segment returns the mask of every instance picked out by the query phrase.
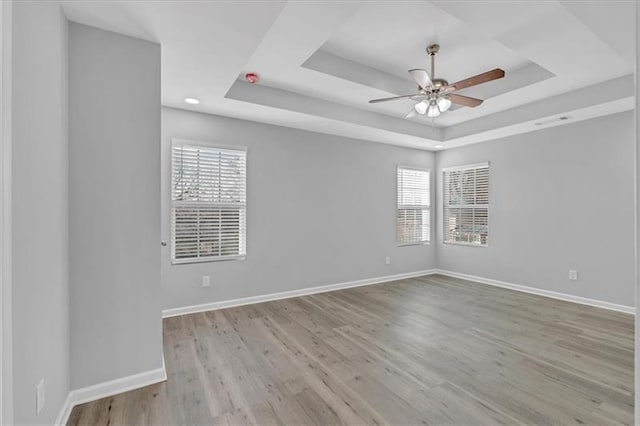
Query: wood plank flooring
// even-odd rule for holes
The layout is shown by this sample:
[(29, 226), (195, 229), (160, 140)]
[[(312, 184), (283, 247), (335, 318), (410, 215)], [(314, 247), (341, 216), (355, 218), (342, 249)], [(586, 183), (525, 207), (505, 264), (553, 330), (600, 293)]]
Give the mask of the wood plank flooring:
[(633, 316), (441, 276), (431, 276), (210, 312), (164, 319), (164, 352), (169, 381), (75, 407), (69, 425), (207, 425), (416, 424), (494, 425), (499, 424), (633, 424), (634, 323)]

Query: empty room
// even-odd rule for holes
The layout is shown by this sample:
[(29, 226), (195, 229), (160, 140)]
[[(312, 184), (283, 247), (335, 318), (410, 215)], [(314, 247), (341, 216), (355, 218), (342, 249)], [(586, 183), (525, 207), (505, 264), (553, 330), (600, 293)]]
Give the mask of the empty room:
[(638, 425), (636, 318), (640, 235), (637, 112), (638, 4), (635, 0), (371, 1), (177, 1), (1, 0), (0, 13), (0, 423), (4, 425), (560, 425)]

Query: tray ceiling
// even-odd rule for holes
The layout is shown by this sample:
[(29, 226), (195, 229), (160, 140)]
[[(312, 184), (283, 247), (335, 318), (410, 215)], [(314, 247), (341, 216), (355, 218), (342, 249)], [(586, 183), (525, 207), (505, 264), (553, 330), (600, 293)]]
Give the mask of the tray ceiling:
[[(65, 12), (71, 20), (159, 42), (162, 46), (162, 99), (164, 105), (381, 142), (430, 149), (442, 144), (447, 148), (546, 127), (534, 124), (542, 120), (557, 125), (633, 108), (633, 72), (635, 37), (633, 2), (618, 1), (476, 2), (417, 1), (361, 2), (97, 2), (63, 2)], [(429, 68), (425, 47), (436, 41), (442, 48), (436, 59), (436, 76), (452, 82), (498, 67), (506, 70), (506, 78), (464, 90), (460, 93), (486, 100), (479, 108), (456, 108), (433, 121), (423, 116), (408, 120), (403, 119), (414, 103), (408, 100), (371, 105), (369, 99), (415, 92), (415, 85), (406, 73), (409, 68)], [(262, 78), (258, 85), (247, 84), (242, 77), (247, 71), (259, 72)], [(202, 101), (197, 107), (184, 104), (185, 97), (196, 97)], [(571, 119), (559, 122), (548, 119), (571, 112)]]

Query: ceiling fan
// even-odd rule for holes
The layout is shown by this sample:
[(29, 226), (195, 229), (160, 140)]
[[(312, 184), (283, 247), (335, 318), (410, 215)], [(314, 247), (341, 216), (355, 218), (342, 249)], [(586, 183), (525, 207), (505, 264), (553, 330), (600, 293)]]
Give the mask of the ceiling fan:
[(503, 78), (505, 74), (504, 70), (499, 68), (462, 80), (450, 85), (445, 79), (435, 78), (435, 57), (441, 47), (437, 44), (432, 44), (425, 48), (431, 59), (431, 74), (423, 69), (412, 69), (408, 71), (412, 78), (418, 85), (418, 93), (371, 100), (368, 103), (376, 103), (402, 99), (410, 99), (419, 101), (404, 118), (411, 118), (417, 114), (426, 115), (431, 118), (437, 117), (443, 112), (448, 110), (453, 103), (464, 106), (476, 107), (482, 104), (483, 100), (453, 93), (462, 89)]

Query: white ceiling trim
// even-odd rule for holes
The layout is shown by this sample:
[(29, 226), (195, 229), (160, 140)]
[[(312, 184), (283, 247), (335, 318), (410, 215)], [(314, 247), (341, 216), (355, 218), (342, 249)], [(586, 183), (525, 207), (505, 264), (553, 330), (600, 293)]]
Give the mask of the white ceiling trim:
[(226, 98), (293, 111), (344, 122), (356, 124), (421, 138), (425, 143), (440, 143), (443, 139), (442, 129), (425, 126), (412, 121), (372, 112), (366, 111), (346, 105), (315, 98), (284, 90), (260, 85), (255, 85), (237, 80), (227, 94)]
[[(443, 143), (444, 149), (448, 149), (497, 139), (525, 133), (532, 132), (558, 126), (565, 125), (631, 110), (635, 109), (635, 97), (632, 96), (600, 104), (569, 111), (565, 111), (561, 114), (554, 114), (527, 121), (514, 124), (481, 132), (468, 136), (459, 137)], [(566, 120), (558, 119), (561, 117), (570, 117)], [(541, 122), (545, 123), (539, 126), (535, 124)]]
[(517, 128), (515, 124), (537, 121), (550, 116), (560, 115), (572, 111), (581, 111), (588, 107), (608, 104), (618, 105), (614, 103), (634, 96), (634, 79), (632, 74), (551, 97), (477, 119), (465, 122), (445, 129), (444, 140), (448, 142), (444, 146), (451, 146), (450, 142), (463, 140), (472, 143), (484, 140), (481, 135), (493, 129)]

